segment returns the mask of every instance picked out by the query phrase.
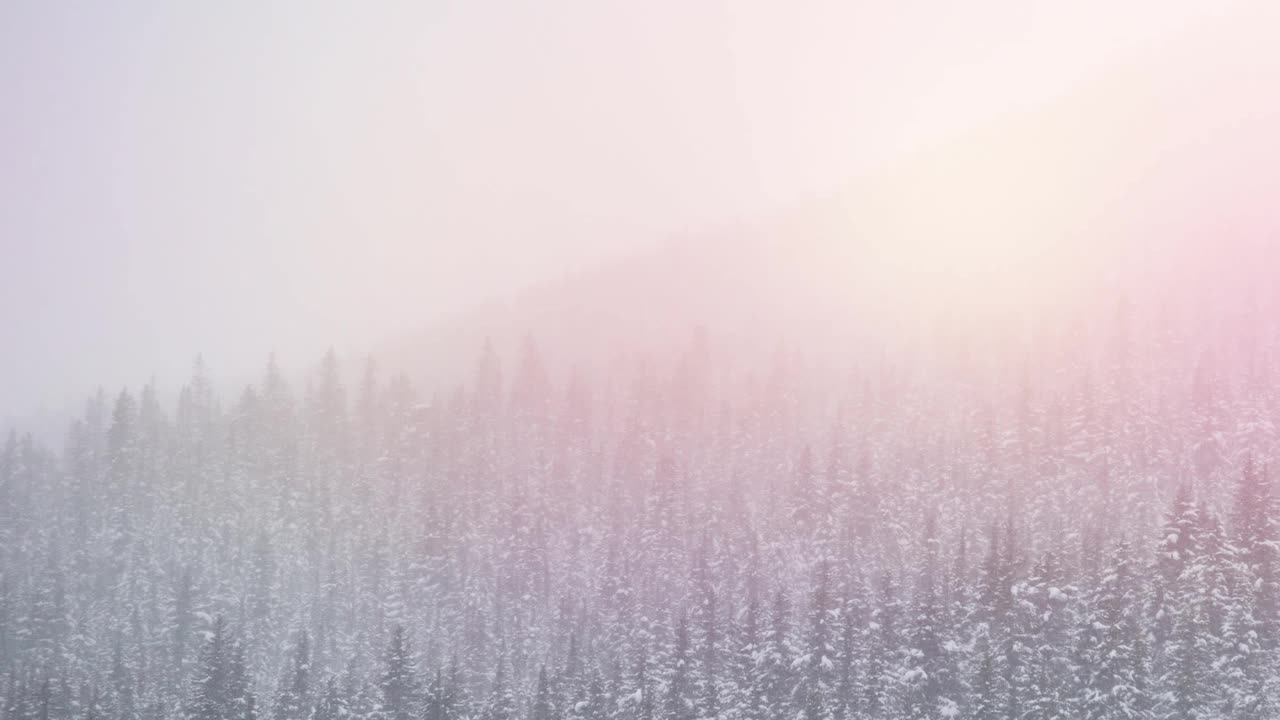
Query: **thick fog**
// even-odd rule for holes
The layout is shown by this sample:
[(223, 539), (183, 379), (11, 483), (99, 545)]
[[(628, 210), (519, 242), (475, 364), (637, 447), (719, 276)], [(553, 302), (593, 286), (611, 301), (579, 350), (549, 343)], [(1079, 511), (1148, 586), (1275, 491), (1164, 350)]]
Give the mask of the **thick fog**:
[(1280, 102), (1279, 4), (1240, 2), (969, 2), (490, 0), (353, 3), (4, 2), (0, 14), (0, 720), (1280, 720), (1280, 498), (1272, 481), (1280, 452)]
[[(1264, 35), (1275, 11), (1242, 3), (1072, 3), (1050, 8), (1020, 2), (938, 3), (590, 2), (255, 3), (18, 2), (0, 8), (0, 337), (0, 417), (27, 419), (77, 406), (94, 386), (137, 385), (153, 374), (169, 388), (185, 377), (197, 352), (222, 379), (258, 371), (271, 350), (288, 366), (313, 361), (328, 345), (353, 354), (438, 322), (471, 305), (644, 247), (771, 219), (893, 166), (904, 153), (1028, 112), (1061, 112), (1059, 155), (1074, 160), (1072, 181), (1091, 188), (1100, 167), (1116, 188), (1167, 176), (1165, 164), (1187, 156), (1229, 181), (1232, 202), (1276, 186), (1258, 158), (1275, 157), (1275, 60)], [(1224, 183), (1183, 183), (1167, 181), (1182, 201)], [(1196, 150), (1211, 133), (1236, 137), (1228, 152)]]

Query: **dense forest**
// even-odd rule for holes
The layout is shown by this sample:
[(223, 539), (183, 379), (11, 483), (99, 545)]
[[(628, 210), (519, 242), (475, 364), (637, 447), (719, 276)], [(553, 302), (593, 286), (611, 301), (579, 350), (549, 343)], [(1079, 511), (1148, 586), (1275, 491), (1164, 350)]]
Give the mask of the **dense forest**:
[(590, 372), (548, 366), (532, 338), (505, 357), (486, 344), (467, 383), (444, 391), (414, 387), (407, 376), (341, 366), (332, 352), (303, 377), (286, 377), (272, 361), (254, 385), (225, 397), (200, 361), (171, 404), (154, 385), (93, 396), (58, 448), (15, 432), (0, 449), (0, 696), (4, 720), (446, 720), (698, 720), (998, 718), (1024, 720), (1280, 718), (1280, 608), (1277, 512), (1267, 466), (1276, 449), (1277, 373), (1266, 341), (1224, 344), (1168, 326), (1137, 339), (1119, 314), (1102, 326), (994, 363), (971, 362), (963, 352), (867, 353), (835, 371), (789, 346), (754, 367), (718, 351), (712, 332), (694, 331), (685, 346)]

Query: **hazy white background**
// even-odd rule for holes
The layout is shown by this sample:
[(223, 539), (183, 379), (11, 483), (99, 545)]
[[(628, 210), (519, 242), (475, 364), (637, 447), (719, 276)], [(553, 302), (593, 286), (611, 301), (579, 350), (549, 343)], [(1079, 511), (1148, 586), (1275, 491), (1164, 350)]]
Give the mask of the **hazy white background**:
[[(1041, 181), (1062, 156), (1086, 167), (1070, 192), (1086, 192), (1104, 177), (1110, 199), (1135, 182), (1163, 188), (1181, 209), (1197, 197), (1211, 210), (1244, 198), (1258, 207), (1276, 188), (1276, 11), (1266, 2), (851, 2), (847, 0), (659, 2), (493, 0), (401, 2), (234, 2), (204, 3), (5, 0), (0, 8), (0, 419), (62, 409), (101, 382), (110, 389), (154, 375), (175, 385), (200, 351), (220, 376), (255, 372), (272, 349), (294, 366), (309, 361), (330, 344), (353, 350), (439, 320), (473, 302), (644, 246), (731, 223), (764, 219), (892, 167), (902, 153), (1045, 107), (1055, 115), (1060, 137), (1104, 129), (1105, 141), (1049, 149)], [(965, 163), (942, 183), (977, 183)], [(991, 191), (1025, 184), (1006, 176)], [(1053, 182), (1040, 182), (1038, 193), (1060, 193)]]

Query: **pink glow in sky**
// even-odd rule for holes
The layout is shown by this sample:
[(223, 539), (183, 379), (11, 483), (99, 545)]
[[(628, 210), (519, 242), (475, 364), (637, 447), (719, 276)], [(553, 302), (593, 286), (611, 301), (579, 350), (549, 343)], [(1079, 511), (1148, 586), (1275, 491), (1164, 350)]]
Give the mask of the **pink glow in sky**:
[(330, 343), (356, 349), (416, 328), (500, 292), (634, 249), (731, 225), (752, 226), (816, 212), (834, 227), (827, 252), (856, 254), (847, 239), (871, 237), (888, 279), (938, 292), (939, 299), (990, 304), (1017, 268), (1027, 302), (1044, 302), (1045, 289), (1072, 284), (1116, 248), (1141, 255), (1184, 234), (1269, 239), (1280, 176), (1280, 54), (1273, 48), (1280, 12), (1269, 2), (801, 2), (625, 2), (257, 3), (175, 4), (11, 1), (0, 10), (0, 89), (5, 105), (0, 176), (0, 322), (6, 334), (0, 397), (15, 407), (49, 407), (92, 386), (182, 376), (197, 349), (230, 374), (255, 369), (269, 350), (308, 360)]

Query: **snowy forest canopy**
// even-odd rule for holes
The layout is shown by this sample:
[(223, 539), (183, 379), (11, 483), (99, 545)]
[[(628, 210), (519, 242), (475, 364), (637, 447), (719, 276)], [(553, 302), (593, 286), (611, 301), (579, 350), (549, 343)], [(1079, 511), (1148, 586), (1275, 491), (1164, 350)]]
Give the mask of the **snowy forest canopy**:
[(332, 352), (305, 378), (285, 378), (274, 364), (238, 397), (219, 397), (200, 362), (172, 408), (163, 407), (153, 386), (93, 397), (58, 451), (13, 433), (0, 451), (0, 692), (4, 720), (406, 720), (485, 719), (698, 720), (1000, 718), (1009, 719), (1280, 718), (1276, 510), (1266, 466), (1275, 451), (1276, 375), (1265, 346), (1225, 355), (1175, 337), (1144, 347), (1112, 336), (1100, 351), (1011, 363), (995, 374), (935, 373), (886, 357), (854, 363), (835, 380), (786, 350), (758, 372), (739, 371), (699, 332), (683, 350), (597, 374), (548, 372), (532, 339), (506, 364), (486, 345), (471, 382), (453, 392), (423, 395), (402, 375), (383, 380), (371, 363), (357, 382), (347, 384)]

